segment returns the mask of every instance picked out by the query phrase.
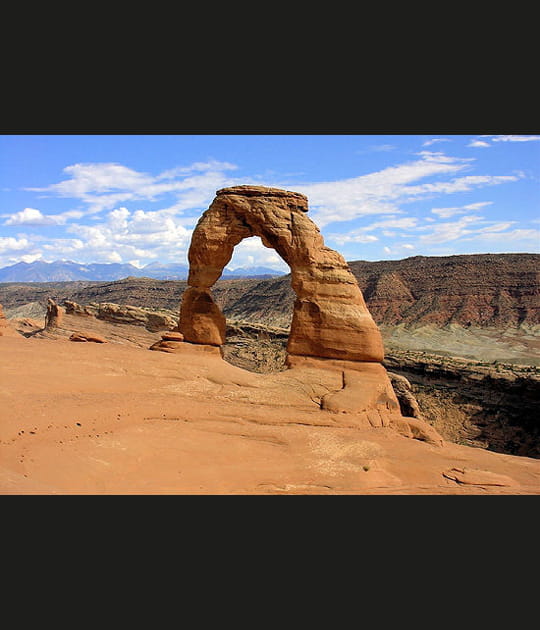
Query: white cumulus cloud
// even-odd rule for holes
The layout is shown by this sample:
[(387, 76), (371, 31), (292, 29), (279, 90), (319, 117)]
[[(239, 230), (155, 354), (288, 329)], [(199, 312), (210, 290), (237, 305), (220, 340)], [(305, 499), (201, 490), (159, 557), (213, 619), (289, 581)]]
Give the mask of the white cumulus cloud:
[(382, 251), (386, 254), (394, 256), (401, 256), (408, 255), (417, 248), (414, 245), (409, 243), (404, 243), (406, 244), (401, 244), (389, 246), (384, 246)]
[[(474, 240), (487, 241), (499, 240), (504, 244), (512, 241), (522, 241), (528, 244), (538, 251), (540, 248), (540, 230), (534, 229), (529, 229), (517, 228), (510, 231), (504, 231), (508, 227), (515, 222), (501, 224), (492, 228), (485, 228), (474, 235)], [(466, 240), (473, 240), (471, 239), (463, 239)]]
[(42, 214), (40, 210), (28, 207), (20, 211), (7, 216), (9, 217), (4, 221), (4, 225), (54, 225), (58, 223), (51, 217)]
[(80, 224), (73, 224), (67, 227), (67, 232), (73, 234), (84, 243), (84, 254), (89, 261), (104, 262), (118, 262), (125, 260), (175, 260), (184, 263), (192, 232), (178, 222), (166, 212), (137, 210), (133, 212), (122, 206), (109, 212), (105, 219), (92, 225)]
[(0, 237), (0, 253), (3, 253), (11, 251), (18, 251), (26, 249), (30, 246), (30, 242), (25, 238), (4, 237)]

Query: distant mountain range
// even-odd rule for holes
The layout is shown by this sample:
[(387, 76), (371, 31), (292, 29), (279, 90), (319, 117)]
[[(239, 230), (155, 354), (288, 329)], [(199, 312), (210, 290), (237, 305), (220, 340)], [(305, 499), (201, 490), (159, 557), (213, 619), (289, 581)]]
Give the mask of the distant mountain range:
[[(151, 263), (142, 268), (138, 268), (130, 264), (113, 263), (103, 264), (94, 263), (90, 264), (81, 264), (70, 261), (57, 261), (49, 263), (40, 261), (29, 263), (21, 262), (0, 269), (0, 282), (57, 282), (82, 280), (91, 281), (113, 281), (129, 277), (145, 277), (162, 280), (185, 280), (188, 276), (189, 269), (187, 265), (171, 263), (163, 264), (157, 262)], [(287, 273), (261, 266), (239, 268), (232, 270), (225, 269), (221, 278), (267, 278), (285, 275)]]

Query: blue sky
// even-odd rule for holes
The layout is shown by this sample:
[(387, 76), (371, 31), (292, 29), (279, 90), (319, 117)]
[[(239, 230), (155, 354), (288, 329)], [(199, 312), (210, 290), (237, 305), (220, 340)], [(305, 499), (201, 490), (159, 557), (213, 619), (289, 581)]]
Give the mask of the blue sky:
[[(0, 135), (0, 267), (22, 261), (129, 262), (139, 267), (152, 262), (186, 262), (192, 230), (220, 187), (249, 183), (284, 188), (308, 195), (309, 215), (320, 228), (326, 243), (350, 261), (398, 259), (418, 255), (435, 256), (475, 253), (540, 252), (540, 135), (436, 135)], [(285, 263), (256, 237), (239, 243), (229, 267), (261, 265), (287, 270)]]

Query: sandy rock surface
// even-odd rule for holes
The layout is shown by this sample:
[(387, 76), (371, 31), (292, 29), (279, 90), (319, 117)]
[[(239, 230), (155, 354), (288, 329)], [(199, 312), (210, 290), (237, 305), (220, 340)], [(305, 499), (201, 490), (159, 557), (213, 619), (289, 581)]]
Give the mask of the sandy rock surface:
[(9, 321), (5, 316), (2, 305), (0, 305), (0, 337), (17, 337), (18, 334)]
[(321, 400), (343, 389), (343, 374), (338, 370), (322, 370), (306, 364), (275, 374), (255, 374), (227, 364), (218, 354), (204, 351), (205, 346), (176, 342), (183, 350), (175, 353), (152, 352), (135, 344), (70, 343), (67, 337), (49, 338), (0, 337), (0, 492), (4, 494), (115, 494), (538, 494), (540, 490), (540, 461), (446, 443), (441, 446), (404, 436), (390, 426), (375, 427), (362, 422), (357, 413), (334, 413), (321, 408)]

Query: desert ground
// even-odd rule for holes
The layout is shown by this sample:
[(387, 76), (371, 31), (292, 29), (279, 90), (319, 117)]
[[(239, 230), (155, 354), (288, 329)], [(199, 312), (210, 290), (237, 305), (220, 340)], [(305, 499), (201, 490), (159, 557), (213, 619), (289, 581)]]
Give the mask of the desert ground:
[(252, 373), (223, 361), (219, 353), (186, 342), (179, 353), (153, 352), (147, 348), (161, 335), (142, 330), (134, 343), (121, 335), (121, 326), (102, 323), (100, 331), (109, 343), (74, 343), (66, 335), (0, 336), (0, 494), (370, 494), (539, 494), (540, 490), (540, 460), (503, 454), (444, 441), (442, 446), (405, 437), (390, 427), (373, 428), (358, 424), (355, 415), (321, 410), (320, 395), (341, 388), (335, 373), (299, 367), (271, 374)]

